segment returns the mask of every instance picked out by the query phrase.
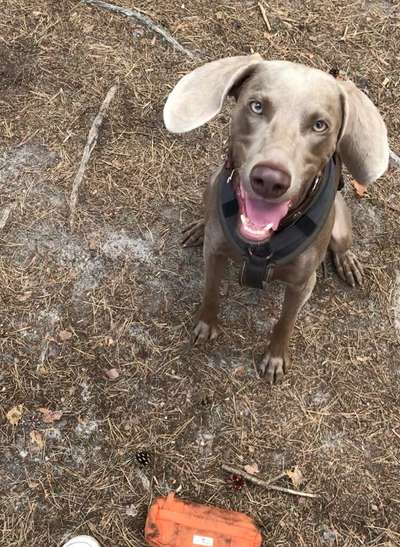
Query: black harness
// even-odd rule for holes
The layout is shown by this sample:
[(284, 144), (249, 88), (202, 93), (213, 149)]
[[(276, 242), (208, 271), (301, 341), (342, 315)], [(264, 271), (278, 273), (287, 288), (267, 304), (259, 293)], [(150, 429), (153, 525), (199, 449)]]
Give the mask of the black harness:
[(218, 190), (218, 202), (219, 216), (226, 238), (243, 259), (239, 280), (240, 284), (256, 288), (263, 288), (265, 283), (269, 279), (272, 267), (288, 264), (310, 246), (320, 232), (328, 217), (337, 192), (344, 185), (341, 173), (338, 177), (338, 169), (341, 169), (340, 161), (334, 155), (327, 163), (322, 175), (315, 180), (304, 205), (283, 219), (279, 228), (266, 242), (253, 243), (241, 237), (237, 229), (239, 208), (233, 185), (235, 170), (224, 165), (217, 178)]

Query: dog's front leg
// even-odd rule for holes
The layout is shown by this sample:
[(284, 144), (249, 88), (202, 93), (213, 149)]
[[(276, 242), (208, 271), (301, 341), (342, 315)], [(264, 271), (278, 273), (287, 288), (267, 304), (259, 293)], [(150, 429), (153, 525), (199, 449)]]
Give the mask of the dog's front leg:
[(226, 256), (218, 252), (209, 244), (206, 230), (204, 249), (205, 273), (205, 285), (202, 304), (200, 310), (197, 324), (194, 331), (195, 343), (201, 341), (212, 340), (216, 338), (218, 334), (217, 323), (217, 318), (219, 306), (219, 291), (227, 260)]
[(288, 353), (289, 340), (293, 330), (298, 313), (309, 298), (314, 288), (316, 281), (316, 273), (314, 272), (305, 283), (301, 285), (288, 285), (286, 289), (281, 315), (273, 330), (268, 350), (259, 366), (260, 373), (265, 376), (271, 384), (280, 380), (287, 371), (290, 365), (290, 359)]

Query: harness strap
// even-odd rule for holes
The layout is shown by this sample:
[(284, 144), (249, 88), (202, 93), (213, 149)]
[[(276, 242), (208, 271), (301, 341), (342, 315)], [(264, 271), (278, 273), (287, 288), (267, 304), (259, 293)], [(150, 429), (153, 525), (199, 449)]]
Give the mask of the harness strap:
[(232, 170), (224, 166), (218, 176), (219, 192), (218, 191), (220, 221), (226, 237), (243, 259), (239, 280), (240, 284), (258, 288), (263, 288), (264, 283), (269, 277), (271, 266), (278, 266), (286, 264), (292, 261), (311, 245), (324, 225), (330, 211), (338, 189), (337, 180), (337, 169), (340, 169), (340, 162), (334, 157), (329, 160), (319, 181), (307, 202), (305, 209), (295, 212), (291, 217), (291, 221), (273, 234), (268, 241), (254, 244), (242, 238), (237, 231), (239, 207), (232, 183)]

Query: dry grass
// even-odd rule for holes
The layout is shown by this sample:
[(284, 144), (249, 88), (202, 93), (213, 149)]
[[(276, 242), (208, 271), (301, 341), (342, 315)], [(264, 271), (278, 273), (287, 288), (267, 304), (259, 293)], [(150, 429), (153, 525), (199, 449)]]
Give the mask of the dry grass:
[[(201, 257), (199, 251), (181, 251), (178, 232), (184, 221), (199, 215), (201, 193), (211, 166), (220, 160), (227, 134), (228, 110), (210, 124), (185, 137), (167, 135), (160, 116), (165, 98), (177, 78), (196, 64), (127, 20), (71, 0), (3, 0), (0, 27), (0, 208), (13, 206), (0, 236), (0, 328), (1, 478), (2, 484), (0, 542), (3, 547), (50, 547), (74, 533), (92, 533), (106, 546), (140, 546), (146, 509), (154, 497), (178, 486), (182, 496), (244, 511), (254, 516), (264, 532), (265, 546), (363, 545), (400, 546), (399, 488), (400, 428), (399, 397), (400, 378), (399, 337), (395, 330), (394, 307), (399, 308), (399, 266), (398, 173), (391, 172), (372, 188), (368, 198), (358, 201), (347, 191), (355, 222), (356, 249), (368, 267), (365, 289), (350, 291), (332, 275), (320, 280), (311, 302), (302, 313), (292, 344), (293, 368), (281, 386), (271, 389), (255, 376), (253, 364), (260, 357), (281, 296), (278, 287), (265, 294), (237, 287), (234, 268), (224, 286), (223, 337), (210, 348), (193, 349), (188, 340), (201, 288)], [(166, 27), (186, 47), (208, 58), (257, 51), (269, 58), (291, 59), (326, 69), (337, 67), (370, 93), (386, 119), (393, 148), (399, 150), (399, 6), (394, 1), (270, 1), (265, 4), (271, 32), (266, 29), (257, 1), (199, 0), (172, 1), (124, 0), (124, 6), (141, 9)], [(298, 499), (248, 486), (237, 492), (225, 483), (220, 467), (222, 459), (240, 466), (256, 461), (266, 478), (297, 464), (306, 478), (305, 489), (322, 494), (321, 500)], [(91, 123), (108, 89), (116, 82), (120, 83), (84, 180), (74, 235), (68, 231), (68, 197)], [(17, 427), (8, 424), (5, 413), (17, 404), (23, 404), (23, 416)], [(61, 420), (46, 425), (41, 418), (40, 407), (63, 411)], [(134, 453), (141, 448), (153, 454), (151, 466), (138, 467)], [(45, 445), (32, 444), (31, 431), (38, 431)], [(104, 371), (118, 369), (119, 377), (111, 381)]]

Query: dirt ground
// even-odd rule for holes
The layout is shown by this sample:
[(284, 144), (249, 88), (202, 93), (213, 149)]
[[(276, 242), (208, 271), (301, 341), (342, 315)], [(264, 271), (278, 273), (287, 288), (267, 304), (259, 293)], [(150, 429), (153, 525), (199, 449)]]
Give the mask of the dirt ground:
[[(202, 284), (202, 251), (180, 248), (180, 231), (185, 222), (201, 214), (201, 195), (208, 174), (223, 156), (228, 130), (228, 107), (216, 120), (186, 136), (168, 135), (162, 124), (162, 110), (167, 94), (179, 77), (201, 63), (173, 50), (152, 34), (127, 19), (73, 0), (2, 0), (0, 31), (0, 455), (0, 543), (2, 547), (51, 547), (77, 533), (92, 533), (105, 547), (144, 546), (143, 527), (150, 501), (174, 489), (185, 498), (243, 511), (253, 516), (263, 532), (264, 546), (400, 546), (400, 355), (399, 171), (392, 170), (372, 187), (363, 199), (356, 198), (348, 183), (345, 196), (353, 212), (356, 251), (367, 267), (365, 287), (353, 290), (341, 283), (331, 270), (319, 279), (315, 292), (301, 314), (291, 345), (293, 367), (280, 386), (269, 387), (255, 372), (281, 301), (281, 286), (270, 286), (266, 294), (237, 286), (237, 268), (232, 265), (223, 288), (222, 337), (206, 348), (193, 348), (190, 343), (193, 316), (199, 304)], [(396, 1), (270, 0), (265, 5), (271, 31), (267, 30), (256, 0), (120, 0), (125, 7), (138, 7), (167, 28), (183, 45), (207, 59), (257, 51), (265, 57), (293, 60), (328, 70), (335, 67), (369, 93), (386, 119), (392, 149), (400, 151), (400, 55), (400, 7)], [(322, 496), (314, 500), (268, 491), (250, 484), (236, 490), (220, 469), (223, 461), (242, 467), (257, 463), (260, 477), (269, 478), (297, 466), (304, 479), (299, 488)], [(76, 229), (70, 231), (68, 198), (91, 123), (108, 89), (117, 81), (120, 87), (109, 109), (80, 193)], [(139, 465), (137, 451), (149, 453), (150, 465)], [(288, 476), (278, 484), (293, 487)]]

